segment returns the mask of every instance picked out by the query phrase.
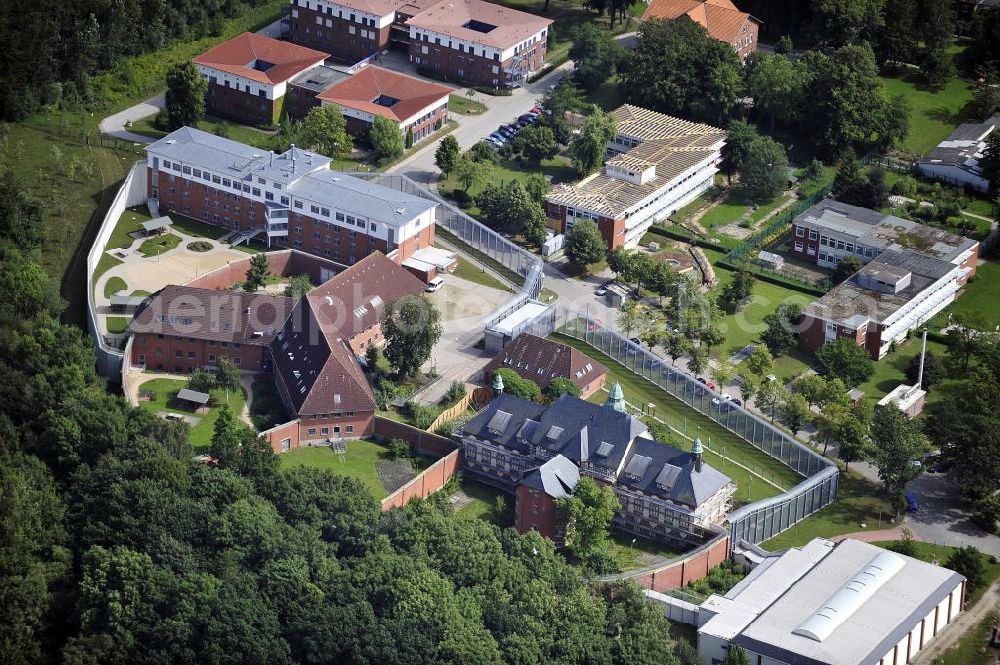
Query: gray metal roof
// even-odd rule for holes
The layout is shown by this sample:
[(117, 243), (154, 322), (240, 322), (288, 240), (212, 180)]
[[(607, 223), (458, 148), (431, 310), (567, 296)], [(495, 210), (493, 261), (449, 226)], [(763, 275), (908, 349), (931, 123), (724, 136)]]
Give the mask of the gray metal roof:
[(982, 178), (983, 173), (979, 163), (981, 159), (987, 136), (1000, 124), (1000, 114), (996, 114), (981, 123), (964, 123), (958, 126), (947, 138), (942, 141), (924, 157), (919, 160), (920, 164), (953, 166)]
[(580, 476), (578, 467), (572, 462), (562, 455), (557, 455), (540, 466), (526, 473), (521, 482), (528, 486), (541, 491), (556, 499), (566, 498), (570, 495), (578, 482)]
[(110, 297), (110, 305), (114, 307), (139, 307), (149, 296), (132, 296), (119, 294), (115, 294)]
[(350, 77), (348, 73), (339, 68), (324, 65), (303, 72), (289, 81), (289, 85), (295, 86), (307, 89), (316, 93), (322, 92), (331, 86)]
[(631, 456), (625, 465), (625, 472), (619, 476), (618, 482), (634, 487), (648, 493), (666, 497), (677, 503), (695, 508), (713, 496), (731, 482), (730, 478), (713, 467), (703, 462), (699, 472), (691, 454), (667, 444), (639, 437), (632, 447)]
[[(752, 580), (732, 590), (722, 599), (715, 597), (706, 602), (717, 614), (699, 629), (711, 635), (733, 635), (730, 641), (756, 653), (782, 662), (809, 665), (874, 665), (939, 603), (963, 581), (962, 576), (947, 569), (899, 554), (904, 563), (883, 581), (876, 593), (851, 606), (845, 606), (838, 625), (820, 640), (795, 632), (796, 628), (825, 607), (844, 584), (865, 569), (883, 550), (873, 545), (849, 539), (836, 544), (817, 538), (803, 548), (793, 548), (760, 573), (754, 572)], [(786, 557), (800, 561), (791, 567), (783, 564)]]
[(250, 184), (257, 177), (280, 183), (293, 199), (300, 198), (310, 202), (398, 227), (420, 214), (436, 207), (436, 202), (409, 194), (343, 173), (329, 171), (330, 158), (294, 147), (279, 155), (189, 127), (182, 127), (145, 148), (148, 153), (161, 159), (211, 171)]
[(192, 390), (187, 388), (183, 388), (178, 392), (177, 397), (178, 399), (204, 405), (210, 400), (210, 394)]
[(146, 232), (168, 227), (172, 224), (171, 218), (166, 216), (162, 216), (147, 221), (143, 221), (141, 225)]

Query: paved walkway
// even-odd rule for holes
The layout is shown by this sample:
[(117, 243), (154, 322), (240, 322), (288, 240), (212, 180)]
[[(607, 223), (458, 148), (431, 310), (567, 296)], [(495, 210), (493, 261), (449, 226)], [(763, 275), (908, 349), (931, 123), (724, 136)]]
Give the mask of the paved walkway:
[(155, 139), (128, 131), (125, 124), (129, 121), (135, 122), (140, 119), (156, 114), (164, 105), (164, 92), (149, 99), (103, 119), (100, 124), (100, 131), (104, 134), (125, 140), (146, 144), (152, 143)]
[[(891, 529), (873, 530), (862, 531), (836, 536), (831, 539), (837, 543), (848, 538), (855, 540), (866, 542), (893, 541), (900, 540), (903, 538), (902, 531), (904, 527), (902, 524)], [(913, 540), (918, 541), (923, 540), (913, 533)]]
[[(158, 379), (167, 379), (185, 381), (189, 379), (191, 375), (162, 372), (150, 373), (131, 367), (126, 377), (126, 384), (123, 391), (130, 404), (134, 406), (139, 406), (139, 394), (141, 385), (150, 381)], [(243, 410), (239, 416), (240, 420), (255, 429), (249, 415), (249, 409), (253, 396), (252, 386), (253, 376), (251, 372), (242, 372), (241, 377), (241, 384), (246, 394), (246, 398)]]

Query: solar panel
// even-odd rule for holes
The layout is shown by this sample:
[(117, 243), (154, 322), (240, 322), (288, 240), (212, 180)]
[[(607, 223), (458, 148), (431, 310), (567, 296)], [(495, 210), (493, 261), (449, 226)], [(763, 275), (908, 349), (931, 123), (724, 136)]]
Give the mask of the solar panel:
[(602, 442), (596, 451), (596, 455), (600, 457), (608, 457), (614, 449), (615, 447), (614, 445), (607, 442)]
[(487, 429), (498, 434), (502, 433), (507, 427), (512, 416), (510, 413), (498, 410), (494, 414), (491, 418), (487, 426)]
[(658, 486), (668, 490), (672, 488), (681, 472), (681, 468), (665, 462), (655, 481)]

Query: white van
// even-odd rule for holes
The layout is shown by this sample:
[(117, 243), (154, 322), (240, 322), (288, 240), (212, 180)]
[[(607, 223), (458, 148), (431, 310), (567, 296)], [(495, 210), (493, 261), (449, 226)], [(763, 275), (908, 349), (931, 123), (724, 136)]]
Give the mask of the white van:
[(426, 292), (433, 292), (438, 290), (443, 286), (444, 282), (442, 277), (436, 277), (427, 284), (426, 288)]

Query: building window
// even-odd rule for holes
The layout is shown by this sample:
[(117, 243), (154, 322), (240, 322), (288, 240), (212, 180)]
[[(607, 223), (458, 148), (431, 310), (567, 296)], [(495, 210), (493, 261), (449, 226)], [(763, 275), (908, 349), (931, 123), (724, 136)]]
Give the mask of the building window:
[(803, 243), (801, 242), (796, 241), (794, 244), (794, 250), (797, 252), (802, 252), (803, 250)]
[(810, 229), (809, 232), (809, 239), (812, 240), (816, 240), (818, 235), (816, 231)]
[(797, 226), (796, 227), (796, 236), (799, 237), (804, 237), (805, 233), (805, 229), (803, 227)]

